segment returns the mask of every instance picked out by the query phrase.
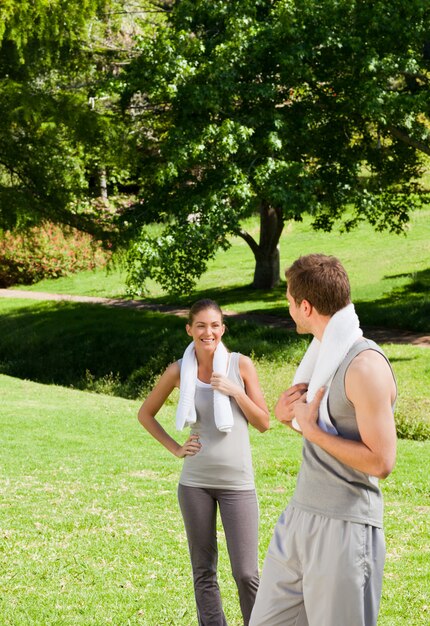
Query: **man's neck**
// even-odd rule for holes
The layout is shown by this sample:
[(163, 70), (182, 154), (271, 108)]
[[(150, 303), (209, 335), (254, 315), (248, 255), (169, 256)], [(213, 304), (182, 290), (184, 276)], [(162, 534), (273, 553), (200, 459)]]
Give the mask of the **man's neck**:
[(320, 313), (315, 312), (313, 323), (312, 333), (314, 337), (320, 341), (322, 341), (323, 336), (326, 328), (332, 316), (325, 316), (318, 314)]

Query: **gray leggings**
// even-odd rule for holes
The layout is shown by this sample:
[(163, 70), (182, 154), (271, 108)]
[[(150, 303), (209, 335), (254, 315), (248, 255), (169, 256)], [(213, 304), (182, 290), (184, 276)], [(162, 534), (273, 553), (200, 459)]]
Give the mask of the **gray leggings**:
[(237, 585), (244, 626), (248, 625), (259, 583), (258, 564), (258, 504), (255, 490), (238, 491), (192, 487), (179, 484), (178, 497), (187, 535), (193, 573), (194, 587), (197, 608), (198, 622), (200, 626), (226, 626), (227, 622), (222, 607), (217, 577), (217, 566), (218, 556), (216, 526), (217, 505), (219, 507), (227, 544), (233, 576)]

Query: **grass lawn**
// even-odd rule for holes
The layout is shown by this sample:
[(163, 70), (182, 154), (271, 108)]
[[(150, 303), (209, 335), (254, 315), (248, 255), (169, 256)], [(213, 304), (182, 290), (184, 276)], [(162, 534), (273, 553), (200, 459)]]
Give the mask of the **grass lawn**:
[[(0, 432), (2, 437), (0, 523), (0, 626), (129, 626), (196, 626), (188, 550), (176, 499), (176, 486), (181, 464), (143, 431), (136, 419), (139, 401), (162, 368), (181, 355), (187, 342), (183, 319), (174, 316), (70, 302), (0, 300)], [(379, 626), (416, 626), (429, 622), (430, 598), (428, 587), (429, 513), (428, 440), (430, 436), (430, 349), (404, 345), (385, 345), (400, 387), (395, 419), (400, 439), (396, 469), (383, 484), (386, 507), (387, 562)], [(430, 332), (430, 208), (413, 213), (408, 237), (374, 233), (366, 224), (348, 235), (313, 233), (308, 221), (287, 225), (281, 243), (282, 267), (301, 254), (317, 251), (338, 255), (349, 271), (355, 300), (362, 323)], [(233, 240), (230, 250), (218, 254), (191, 297), (172, 300), (152, 284), (148, 299), (185, 305), (206, 294), (218, 300), (225, 309), (268, 311), (286, 316), (285, 285), (267, 293), (243, 287), (252, 279), (253, 257), (242, 240)], [(301, 439), (274, 421), (271, 430), (263, 436), (252, 430), (251, 436), (261, 512), (260, 553), (262, 562), (276, 519), (292, 493), (300, 461)], [(254, 358), (269, 406), (273, 406), (280, 392), (289, 385), (308, 340), (284, 329), (275, 329), (231, 319), (225, 344)], [(110, 273), (85, 273), (54, 281), (43, 281), (29, 289), (74, 294), (106, 296), (124, 296), (125, 273), (116, 268)], [(236, 593), (229, 569), (224, 540), (220, 533), (220, 582), (229, 626), (241, 625)], [(160, 413), (162, 422), (172, 433), (175, 393)], [(247, 226), (257, 232), (258, 223), (251, 219)]]
[[(5, 626), (91, 626), (95, 625), (196, 626), (189, 561), (184, 531), (176, 499), (176, 487), (181, 462), (160, 448), (136, 421), (138, 402), (20, 380), (1, 375), (2, 402), (0, 412), (2, 443), (0, 529), (1, 568), (0, 623)], [(427, 469), (428, 450), (426, 442), (399, 441), (397, 468), (383, 484), (386, 508), (387, 563), (379, 626), (417, 626), (428, 622), (430, 601), (428, 583), (429, 533), (429, 477)], [(300, 461), (300, 438), (277, 423), (264, 435), (251, 431), (254, 461), (261, 511), (260, 534), (261, 561), (264, 556), (276, 519), (291, 495)], [(220, 581), (229, 626), (241, 626), (236, 594), (229, 569), (224, 540), (220, 533)], [(175, 397), (162, 410), (161, 420), (172, 431)], [(259, 363), (260, 375), (264, 381), (268, 374)]]
[[(362, 322), (371, 325), (389, 326), (430, 332), (430, 207), (412, 213), (407, 235), (375, 232), (369, 224), (361, 224), (359, 228), (349, 233), (325, 233), (312, 230), (309, 216), (302, 222), (286, 223), (280, 244), (282, 276), (284, 268), (300, 255), (315, 252), (337, 255), (344, 264), (350, 276), (353, 299), (357, 306)], [(209, 295), (216, 298), (224, 308), (237, 311), (266, 310), (284, 315), (286, 311), (284, 285), (270, 291), (253, 290), (248, 287), (253, 278), (254, 260), (251, 251), (242, 239), (232, 239), (232, 247), (226, 251), (220, 251), (198, 283), (192, 296), (180, 298), (163, 295), (159, 287), (149, 282), (147, 299), (154, 301), (181, 303), (186, 306), (198, 298)], [(46, 280), (25, 288), (29, 290), (111, 297), (126, 296), (126, 271), (118, 266), (108, 271), (84, 272), (74, 276), (52, 280)], [(258, 239), (258, 220), (253, 218), (244, 225)]]
[[(164, 314), (96, 305), (66, 302), (43, 302), (28, 300), (0, 299), (0, 373), (49, 384), (56, 384), (132, 398), (142, 398), (156, 377), (171, 362), (181, 356), (188, 342), (184, 327), (184, 319)], [(269, 405), (273, 406), (279, 394), (289, 385), (296, 367), (307, 345), (307, 339), (285, 329), (272, 328), (230, 319), (225, 341), (229, 348), (252, 356), (261, 362), (262, 383)], [(430, 375), (430, 349), (406, 345), (389, 345), (383, 346), (391, 361), (399, 383), (399, 398), (396, 414), (399, 436), (418, 439), (430, 438), (430, 389), (428, 383)]]

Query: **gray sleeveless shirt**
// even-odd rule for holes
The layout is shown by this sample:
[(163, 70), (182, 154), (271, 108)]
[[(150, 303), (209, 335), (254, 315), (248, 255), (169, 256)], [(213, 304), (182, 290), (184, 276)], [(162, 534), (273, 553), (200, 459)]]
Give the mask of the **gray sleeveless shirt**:
[[(383, 501), (377, 478), (354, 469), (342, 463), (317, 446), (304, 439), (303, 444), (302, 462), (295, 491), (291, 503), (297, 508), (328, 517), (380, 527), (383, 522)], [(339, 435), (347, 439), (361, 441), (354, 408), (346, 396), (344, 382), (347, 369), (353, 359), (362, 351), (371, 349), (380, 353), (386, 358), (381, 349), (372, 341), (363, 338), (354, 344), (337, 370), (330, 386), (328, 404), (330, 418)]]
[[(246, 490), (254, 488), (254, 478), (247, 420), (235, 400), (230, 398), (234, 421), (234, 425), (230, 432), (220, 432), (215, 425), (213, 402), (213, 391), (210, 385), (197, 381), (195, 396), (195, 404), (197, 416), (196, 422), (191, 428), (191, 433), (198, 435), (202, 447), (196, 455), (185, 457), (179, 482), (183, 485), (188, 486), (219, 489)], [(230, 380), (244, 387), (239, 368), (239, 353), (230, 353), (229, 363), (227, 375)]]

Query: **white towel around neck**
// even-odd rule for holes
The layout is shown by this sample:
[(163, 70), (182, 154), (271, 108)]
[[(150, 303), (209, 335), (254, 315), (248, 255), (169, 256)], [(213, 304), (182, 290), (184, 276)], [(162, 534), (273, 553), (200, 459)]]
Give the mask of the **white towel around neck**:
[[(198, 368), (195, 352), (194, 342), (191, 342), (186, 349), (182, 358), (180, 378), (180, 396), (176, 413), (176, 426), (177, 430), (183, 430), (184, 427), (193, 425), (196, 421), (195, 396)], [(222, 432), (229, 432), (233, 426), (233, 415), (229, 396), (214, 389), (213, 395), (214, 399), (214, 411), (215, 423), (218, 429)], [(220, 373), (226, 375), (229, 361), (229, 353), (224, 345), (221, 341), (215, 350), (213, 362), (213, 372)]]
[[(300, 383), (308, 383), (307, 402), (311, 402), (317, 392), (323, 385), (327, 388), (320, 404), (318, 422), (319, 426), (325, 431), (332, 434), (338, 434), (330, 419), (327, 405), (330, 385), (335, 373), (351, 347), (363, 334), (359, 324), (359, 320), (355, 312), (354, 305), (351, 303), (334, 314), (330, 319), (326, 327), (321, 342), (314, 337), (295, 373), (293, 384)], [(294, 418), (292, 425), (298, 430), (302, 430)]]

